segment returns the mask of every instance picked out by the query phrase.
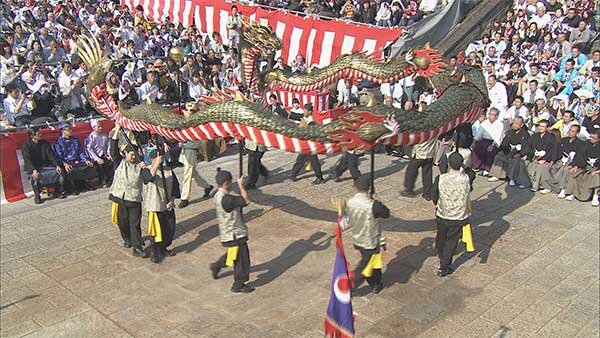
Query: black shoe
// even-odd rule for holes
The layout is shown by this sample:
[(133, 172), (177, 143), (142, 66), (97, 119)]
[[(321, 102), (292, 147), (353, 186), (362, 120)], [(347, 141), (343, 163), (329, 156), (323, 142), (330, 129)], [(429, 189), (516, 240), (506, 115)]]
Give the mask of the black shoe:
[(251, 287), (245, 284), (242, 284), (242, 286), (238, 287), (233, 286), (231, 289), (232, 292), (237, 293), (250, 293), (256, 290), (255, 289), (254, 287)]
[(250, 184), (252, 185), (246, 185), (245, 188), (247, 190), (252, 190), (257, 189), (256, 185), (254, 184)]
[(172, 250), (171, 250), (164, 248), (160, 248), (160, 255), (167, 257), (165, 256), (167, 256), (171, 257), (176, 255), (176, 253)]
[(150, 260), (152, 260), (150, 261), (157, 264), (160, 263), (161, 260), (159, 255), (152, 255)]
[(138, 247), (134, 247), (132, 253), (133, 251), (133, 256), (138, 257), (144, 258), (148, 258), (149, 257), (148, 253), (143, 250), (142, 248)]
[(123, 245), (126, 248), (131, 248), (132, 246), (131, 242), (128, 240), (124, 240)]
[(290, 179), (293, 183), (294, 182), (298, 181), (298, 178), (295, 176), (291, 176)]
[(371, 287), (371, 292), (377, 294), (381, 292), (384, 288), (383, 282), (382, 284), (381, 282)]
[(220, 268), (215, 263), (211, 263), (209, 267), (210, 267), (211, 273), (214, 280), (218, 279), (218, 275), (220, 271)]
[(422, 198), (426, 200), (427, 201), (431, 201), (432, 199), (430, 195), (428, 194), (422, 194)]
[(108, 188), (110, 185), (108, 183), (104, 183), (99, 186), (102, 188)]
[(449, 275), (453, 273), (455, 271), (451, 268), (449, 268), (445, 270), (444, 269), (440, 269), (437, 271), (437, 275), (440, 277), (444, 277)]
[(324, 179), (322, 178), (319, 178), (315, 179), (312, 183), (313, 185), (317, 185), (320, 184), (325, 183)]
[(37, 204), (41, 204), (42, 202), (41, 196), (39, 195), (35, 195), (34, 199), (34, 203)]
[(341, 177), (335, 177), (334, 180), (334, 182), (338, 183), (342, 181)]
[(74, 190), (71, 192), (71, 196), (72, 195), (76, 196), (80, 194), (80, 191), (78, 190)]
[(188, 200), (181, 200), (178, 206), (179, 208), (183, 208), (187, 207), (190, 203)]
[(212, 191), (214, 187), (211, 185), (210, 185), (204, 189), (204, 193), (203, 198), (206, 198), (210, 196), (210, 194)]
[(61, 193), (60, 191), (58, 198), (60, 199), (64, 199), (66, 198), (66, 194), (63, 190)]
[(416, 196), (416, 193), (414, 191), (408, 190), (404, 190), (400, 192), (400, 195), (406, 197), (411, 197), (411, 198)]

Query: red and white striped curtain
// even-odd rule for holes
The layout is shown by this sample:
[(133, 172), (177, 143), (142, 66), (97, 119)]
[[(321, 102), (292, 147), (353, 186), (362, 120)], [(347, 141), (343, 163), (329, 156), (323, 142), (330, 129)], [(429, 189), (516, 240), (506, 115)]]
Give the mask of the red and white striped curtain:
[(282, 41), (284, 47), (280, 54), (288, 64), (299, 54), (305, 56), (307, 65), (313, 65), (326, 66), (342, 54), (363, 51), (382, 55), (385, 47), (403, 34), (402, 28), (387, 28), (364, 25), (338, 20), (324, 20), (313, 17), (304, 17), (281, 10), (268, 10), (258, 7), (223, 1), (209, 0), (189, 0), (185, 1), (171, 0), (121, 0), (121, 5), (126, 6), (135, 11), (136, 5), (142, 5), (145, 15), (152, 21), (161, 22), (168, 16), (173, 23), (181, 23), (185, 26), (194, 25), (203, 32), (208, 33), (219, 32), (224, 42), (228, 40), (227, 21), (231, 6), (235, 4), (241, 14), (252, 22), (258, 22), (271, 27)]

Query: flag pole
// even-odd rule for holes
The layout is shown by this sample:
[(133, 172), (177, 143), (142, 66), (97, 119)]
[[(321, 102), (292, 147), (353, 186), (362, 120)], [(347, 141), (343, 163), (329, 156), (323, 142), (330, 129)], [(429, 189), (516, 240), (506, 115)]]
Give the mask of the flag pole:
[(374, 175), (374, 163), (375, 147), (373, 147), (371, 148), (370, 159), (370, 170), (371, 192), (371, 196), (372, 198), (375, 194)]

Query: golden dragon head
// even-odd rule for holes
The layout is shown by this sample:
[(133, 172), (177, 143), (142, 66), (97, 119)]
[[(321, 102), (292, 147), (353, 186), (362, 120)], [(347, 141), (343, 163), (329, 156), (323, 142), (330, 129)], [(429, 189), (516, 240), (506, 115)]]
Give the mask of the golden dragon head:
[(270, 27), (252, 23), (242, 19), (241, 39), (242, 41), (242, 48), (247, 47), (258, 49), (263, 56), (269, 56), (273, 54), (283, 46), (281, 41), (272, 30)]
[(80, 35), (76, 48), (77, 48), (77, 53), (83, 62), (88, 66), (89, 72), (87, 84), (88, 93), (95, 86), (102, 83), (104, 80), (105, 75), (110, 69), (112, 61), (107, 58), (107, 53), (102, 51), (98, 41), (95, 36)]

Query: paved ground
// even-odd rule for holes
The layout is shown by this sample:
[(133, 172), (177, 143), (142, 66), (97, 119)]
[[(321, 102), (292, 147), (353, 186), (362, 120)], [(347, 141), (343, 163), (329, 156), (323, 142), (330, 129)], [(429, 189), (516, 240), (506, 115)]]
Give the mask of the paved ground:
[[(106, 190), (87, 193), (61, 201), (49, 201), (39, 208), (29, 200), (1, 207), (1, 337), (220, 337), (227, 338), (250, 337), (321, 337), (323, 318), (328, 300), (335, 244), (331, 237), (336, 215), (329, 202), (330, 196), (350, 194), (351, 182), (330, 183), (313, 188), (308, 178), (294, 183), (284, 181), (294, 156), (273, 151), (266, 154), (266, 164), (274, 173), (273, 182), (251, 194), (256, 203), (246, 210), (250, 229), (250, 246), (253, 268), (251, 279), (258, 288), (252, 295), (230, 294), (231, 276), (213, 281), (207, 265), (224, 252), (217, 239), (218, 231), (211, 201), (197, 200), (188, 208), (177, 211), (179, 231), (173, 246), (178, 255), (156, 265), (147, 260), (132, 257), (122, 246), (117, 229), (109, 223), (109, 203)], [(432, 245), (434, 236), (433, 205), (419, 198), (407, 199), (399, 196), (406, 162), (381, 155), (376, 160), (378, 196), (392, 209), (393, 217), (385, 223), (388, 241), (384, 276), (386, 287), (381, 294), (354, 298), (357, 337), (427, 337), (598, 337), (599, 333), (599, 209), (583, 203), (560, 201), (553, 195), (542, 196), (478, 178), (473, 198), (476, 212), (473, 221), (477, 251), (473, 255), (459, 254), (457, 260), (460, 264), (457, 273), (443, 280), (434, 276), (435, 259)], [(236, 156), (230, 156), (201, 167), (212, 182), (216, 166), (237, 169)], [(357, 253), (347, 244), (349, 259), (356, 263)], [(323, 168), (329, 168), (336, 158), (328, 158)], [(363, 160), (362, 169), (367, 170), (369, 161)]]

